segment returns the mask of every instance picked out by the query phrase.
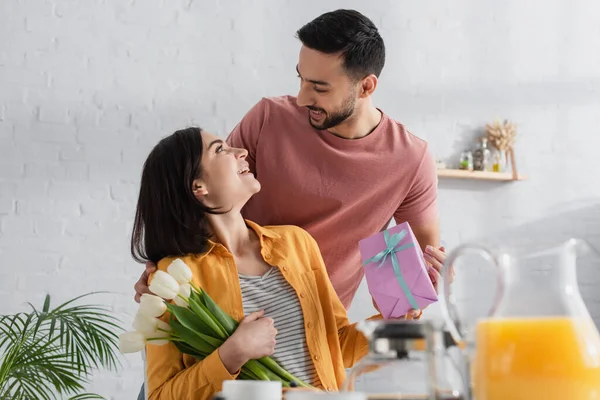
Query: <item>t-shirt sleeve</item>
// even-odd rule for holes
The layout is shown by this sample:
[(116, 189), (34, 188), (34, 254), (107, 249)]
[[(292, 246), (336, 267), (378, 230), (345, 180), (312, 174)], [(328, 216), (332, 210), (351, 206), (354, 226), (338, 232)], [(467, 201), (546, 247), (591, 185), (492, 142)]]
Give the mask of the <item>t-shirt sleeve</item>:
[(268, 106), (267, 101), (264, 97), (250, 109), (230, 134), (226, 140), (229, 146), (246, 149), (248, 152), (247, 160), (251, 171), (256, 175), (256, 155), (261, 132), (268, 116)]
[(435, 160), (428, 147), (427, 147), (416, 172), (415, 177), (407, 195), (394, 214), (396, 223), (400, 223), (407, 222), (412, 225), (423, 225), (434, 221), (438, 218), (437, 191), (438, 182), (437, 171)]

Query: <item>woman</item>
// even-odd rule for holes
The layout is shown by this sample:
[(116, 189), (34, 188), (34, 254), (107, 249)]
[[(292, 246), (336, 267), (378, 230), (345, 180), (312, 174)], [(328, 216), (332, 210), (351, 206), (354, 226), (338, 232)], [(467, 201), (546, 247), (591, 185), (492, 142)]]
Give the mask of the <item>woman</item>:
[(165, 271), (173, 259), (179, 257), (193, 270), (194, 283), (205, 290), (222, 308), (240, 323), (234, 334), (216, 351), (201, 361), (179, 352), (173, 344), (146, 347), (149, 399), (207, 399), (220, 390), (223, 381), (235, 379), (240, 369), (248, 360), (271, 356), (284, 368), (303, 381), (328, 390), (338, 390), (345, 376), (345, 371), (368, 352), (368, 341), (348, 320), (345, 309), (339, 300), (330, 282), (316, 242), (306, 231), (294, 226), (263, 227), (242, 218), (241, 209), (252, 196), (260, 190), (260, 184), (248, 170), (247, 150), (230, 147), (216, 136), (197, 128), (188, 128), (177, 132), (159, 142), (149, 155), (144, 165), (132, 239), (132, 254), (136, 260), (158, 262), (158, 269)]

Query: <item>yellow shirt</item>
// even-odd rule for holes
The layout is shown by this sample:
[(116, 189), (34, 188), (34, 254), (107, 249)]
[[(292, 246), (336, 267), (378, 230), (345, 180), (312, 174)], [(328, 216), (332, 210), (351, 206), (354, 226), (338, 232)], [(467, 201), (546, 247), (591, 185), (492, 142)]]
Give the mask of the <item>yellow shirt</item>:
[[(350, 324), (345, 309), (334, 290), (327, 273), (316, 241), (303, 229), (293, 226), (262, 227), (250, 221), (246, 221), (247, 225), (255, 231), (260, 239), (262, 256), (267, 263), (280, 269), (281, 273), (297, 293), (304, 318), (307, 345), (322, 387), (327, 390), (338, 390), (345, 379), (345, 368), (351, 367), (368, 352), (368, 342), (364, 335), (356, 329), (356, 324)], [(237, 378), (228, 372), (216, 351), (201, 361), (180, 352), (171, 342), (163, 346), (149, 344), (146, 350), (149, 400), (209, 399), (222, 388), (222, 381)], [(239, 322), (244, 316), (241, 292), (237, 270), (233, 257), (225, 247), (217, 243), (209, 242), (208, 251), (202, 254), (180, 257), (192, 270), (194, 283), (206, 291), (220, 307)], [(160, 261), (157, 268), (164, 271), (175, 258), (171, 256)], [(382, 318), (378, 315), (371, 318)]]

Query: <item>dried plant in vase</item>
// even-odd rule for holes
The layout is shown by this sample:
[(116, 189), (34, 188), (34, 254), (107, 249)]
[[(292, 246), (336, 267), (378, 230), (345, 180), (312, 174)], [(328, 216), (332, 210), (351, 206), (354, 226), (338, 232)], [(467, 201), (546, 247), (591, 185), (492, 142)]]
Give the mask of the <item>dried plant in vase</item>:
[(507, 165), (510, 161), (513, 177), (516, 179), (518, 175), (514, 153), (514, 146), (516, 134), (516, 125), (506, 120), (502, 122), (497, 119), (491, 124), (486, 124), (486, 136), (489, 142), (498, 150), (504, 153)]

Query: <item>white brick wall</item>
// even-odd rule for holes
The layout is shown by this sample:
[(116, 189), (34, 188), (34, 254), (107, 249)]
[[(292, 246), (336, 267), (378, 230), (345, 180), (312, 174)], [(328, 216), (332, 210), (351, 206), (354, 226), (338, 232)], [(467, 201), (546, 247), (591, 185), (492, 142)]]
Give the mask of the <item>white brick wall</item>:
[[(52, 293), (56, 302), (90, 290), (110, 290), (114, 293), (97, 300), (109, 303), (128, 323), (135, 309), (131, 289), (142, 268), (131, 260), (127, 249), (141, 165), (150, 147), (162, 136), (193, 122), (224, 136), (261, 96), (294, 93), (298, 89), (295, 67), (299, 45), (293, 35), (297, 28), (322, 12), (339, 7), (355, 7), (372, 17), (380, 27), (388, 49), (387, 63), (376, 95), (377, 105), (429, 141), (440, 158), (458, 154), (481, 126), (495, 117), (510, 118), (519, 124), (518, 164), (531, 180), (512, 184), (440, 181), (440, 200), (443, 238), (449, 249), (464, 241), (514, 241), (583, 236), (600, 246), (600, 182), (597, 156), (600, 140), (600, 5), (592, 0), (416, 2), (404, 1), (329, 1), (327, 7), (316, 1), (295, 2), (278, 0), (239, 2), (208, 0), (123, 2), (115, 0), (80, 2), (65, 0), (0, 0), (0, 312), (15, 312), (27, 301), (39, 303), (44, 292)], [(123, 357), (124, 372), (120, 377), (98, 372), (91, 389), (113, 399), (134, 399), (142, 379), (139, 356)], [(586, 263), (580, 274), (583, 295), (597, 324), (600, 320), (600, 296), (592, 289), (600, 282), (599, 263)], [(350, 311), (354, 320), (372, 311), (364, 286)]]

